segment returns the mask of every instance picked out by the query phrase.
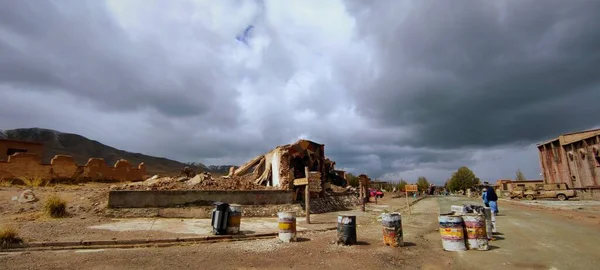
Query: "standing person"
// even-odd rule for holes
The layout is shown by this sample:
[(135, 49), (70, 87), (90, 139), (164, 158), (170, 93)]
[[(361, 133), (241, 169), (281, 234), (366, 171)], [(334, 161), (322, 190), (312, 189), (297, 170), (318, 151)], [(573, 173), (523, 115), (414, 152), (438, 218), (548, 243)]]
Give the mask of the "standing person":
[(498, 197), (493, 187), (492, 186), (488, 186), (486, 190), (486, 197), (488, 201), (490, 207), (493, 213), (497, 215), (499, 212), (497, 203)]
[(490, 207), (489, 204), (489, 202), (487, 198), (487, 188), (484, 188), (482, 191), (482, 197), (484, 204), (486, 207)]

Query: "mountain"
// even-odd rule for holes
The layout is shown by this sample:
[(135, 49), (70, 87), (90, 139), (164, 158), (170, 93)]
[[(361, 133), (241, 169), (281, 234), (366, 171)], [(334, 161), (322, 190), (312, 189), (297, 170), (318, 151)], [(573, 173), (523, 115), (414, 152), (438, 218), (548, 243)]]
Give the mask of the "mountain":
[(208, 168), (209, 169), (214, 172), (216, 173), (225, 174), (225, 175), (229, 173), (229, 170), (232, 166), (236, 168), (236, 169), (240, 167), (239, 166), (233, 165), (209, 165)]
[[(134, 153), (121, 150), (105, 145), (97, 141), (91, 140), (80, 135), (39, 128), (23, 128), (10, 130), (0, 131), (0, 138), (38, 142), (44, 143), (44, 153), (42, 159), (42, 163), (49, 163), (51, 158), (58, 154), (71, 155), (77, 164), (84, 165), (87, 163), (88, 159), (93, 157), (102, 158), (106, 161), (107, 165), (112, 166), (118, 159), (127, 159), (134, 167), (143, 161), (146, 165), (148, 174), (171, 174), (178, 173), (187, 165), (183, 163), (165, 158), (150, 156), (139, 153)], [(204, 164), (198, 164), (205, 168)]]

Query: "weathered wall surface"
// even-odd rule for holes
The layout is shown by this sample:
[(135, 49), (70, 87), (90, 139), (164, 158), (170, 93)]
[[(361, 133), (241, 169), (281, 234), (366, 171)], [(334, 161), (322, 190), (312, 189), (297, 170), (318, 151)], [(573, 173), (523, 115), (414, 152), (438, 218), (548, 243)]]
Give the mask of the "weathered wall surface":
[(293, 198), (294, 192), (290, 191), (276, 190), (259, 190), (237, 191), (213, 191), (191, 190), (171, 190), (161, 191), (157, 190), (141, 191), (115, 190), (109, 192), (108, 208), (163, 208), (183, 206), (210, 206), (215, 202), (224, 202), (232, 204), (251, 205), (288, 204), (293, 203)]
[(0, 161), (7, 161), (9, 156), (9, 149), (15, 149), (24, 150), (28, 153), (35, 154), (39, 155), (41, 157), (43, 153), (43, 149), (44, 147), (42, 143), (36, 143), (20, 141), (0, 139)]
[[(105, 215), (109, 217), (118, 218), (149, 218), (153, 217), (174, 218), (211, 218), (212, 211), (215, 206), (196, 206), (194, 207), (162, 208), (110, 208), (106, 209)], [(275, 205), (242, 205), (242, 213), (243, 217), (276, 217), (278, 212), (287, 211), (297, 212), (296, 216), (299, 217), (305, 216), (304, 212), (300, 204), (277, 204)]]
[(541, 165), (545, 180), (547, 184), (558, 183), (565, 183), (572, 188), (577, 188), (600, 187), (600, 137), (596, 136), (565, 145), (561, 145), (556, 141), (538, 146)]
[(311, 213), (319, 213), (332, 212), (352, 209), (354, 207), (360, 204), (360, 200), (358, 196), (351, 194), (343, 195), (328, 196), (321, 198), (311, 199), (310, 203), (310, 207)]
[(90, 159), (86, 165), (82, 166), (77, 165), (71, 156), (63, 155), (57, 155), (51, 160), (51, 164), (41, 164), (41, 157), (35, 153), (18, 153), (8, 157), (9, 160), (0, 162), (0, 178), (9, 179), (17, 179), (20, 177), (28, 177), (32, 178), (39, 177), (46, 180), (51, 179), (61, 182), (76, 181), (103, 181), (114, 182), (144, 180), (146, 173), (146, 169), (143, 163), (136, 168), (132, 168), (131, 164), (125, 160), (120, 160), (112, 167), (107, 166), (102, 159)]

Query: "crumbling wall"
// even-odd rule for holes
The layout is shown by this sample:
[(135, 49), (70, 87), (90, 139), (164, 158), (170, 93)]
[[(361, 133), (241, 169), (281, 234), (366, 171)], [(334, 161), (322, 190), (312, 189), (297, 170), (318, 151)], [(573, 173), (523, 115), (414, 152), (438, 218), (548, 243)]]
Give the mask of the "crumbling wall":
[(53, 175), (52, 178), (59, 179), (71, 179), (76, 178), (79, 167), (74, 161), (73, 157), (66, 155), (56, 155), (51, 161), (50, 167)]
[(0, 178), (7, 179), (17, 179), (21, 177), (36, 178), (38, 177), (47, 180), (51, 179), (59, 182), (78, 181), (117, 181), (115, 182), (143, 180), (146, 174), (146, 166), (142, 163), (136, 168), (132, 168), (131, 164), (125, 160), (118, 160), (114, 167), (108, 167), (105, 163), (103, 159), (95, 158), (90, 159), (86, 165), (82, 166), (78, 166), (72, 157), (67, 155), (57, 155), (52, 159), (50, 164), (42, 164), (40, 154), (32, 153), (17, 153), (8, 157), (9, 160), (0, 162)]
[(41, 165), (40, 161), (40, 157), (38, 154), (30, 153), (17, 153), (8, 157), (8, 160), (5, 162), (0, 162), (0, 178), (7, 179), (16, 179), (20, 177), (40, 177), (44, 179), (48, 179), (51, 178), (51, 165)]

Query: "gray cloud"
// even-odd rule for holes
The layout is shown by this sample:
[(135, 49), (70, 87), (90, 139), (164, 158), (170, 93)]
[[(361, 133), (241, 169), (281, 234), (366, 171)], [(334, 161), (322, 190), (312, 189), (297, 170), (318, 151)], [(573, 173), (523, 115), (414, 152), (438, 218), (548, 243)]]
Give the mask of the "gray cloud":
[[(597, 70), (600, 60), (600, 32), (596, 30), (600, 22), (600, 3), (595, 1), (545, 1), (543, 6), (537, 1), (395, 1), (391, 2), (379, 1), (377, 5), (361, 11), (359, 16), (362, 33), (371, 40), (377, 54), (380, 74), (355, 89), (358, 101), (363, 114), (377, 121), (379, 125), (409, 127), (413, 132), (412, 136), (401, 139), (407, 143), (418, 146), (452, 148), (468, 146), (490, 146), (518, 142), (535, 142), (567, 131), (584, 129), (599, 123), (592, 115), (600, 111), (595, 103), (600, 97), (600, 81)], [(401, 8), (407, 9), (403, 16), (395, 12)]]
[[(214, 3), (149, 1), (35, 1), (4, 1), (0, 3), (0, 129), (36, 126), (80, 134), (119, 148), (186, 161), (201, 161), (211, 164), (239, 164), (278, 145), (289, 143), (303, 137), (326, 144), (326, 153), (343, 169), (389, 179), (413, 179), (422, 174), (441, 184), (458, 166), (470, 166), (484, 179), (513, 177), (518, 167), (530, 178), (540, 177), (536, 150), (531, 144), (562, 133), (598, 126), (600, 86), (596, 70), (600, 63), (599, 1), (506, 1), (315, 1), (301, 1), (291, 8), (275, 1), (221, 1)], [(249, 25), (255, 26), (246, 46), (234, 38)], [(308, 17), (301, 12), (303, 8), (315, 11)]]

